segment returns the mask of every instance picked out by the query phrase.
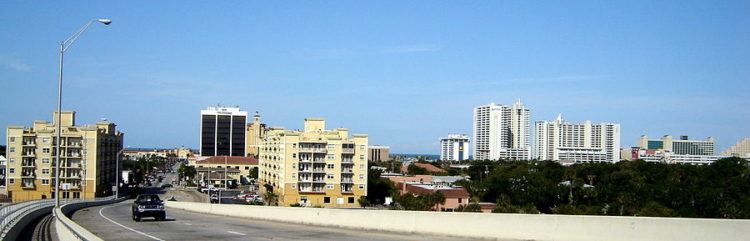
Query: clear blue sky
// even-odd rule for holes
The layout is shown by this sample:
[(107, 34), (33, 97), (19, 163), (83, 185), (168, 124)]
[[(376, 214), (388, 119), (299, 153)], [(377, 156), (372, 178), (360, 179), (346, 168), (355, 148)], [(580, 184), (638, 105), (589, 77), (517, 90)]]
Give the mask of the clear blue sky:
[(154, 1), (96, 2), (1, 1), (0, 12), (0, 126), (29, 125), (36, 119), (50, 120), (56, 105), (57, 44), (91, 18), (108, 17), (114, 21), (110, 27), (92, 26), (67, 53), (64, 92), (64, 108), (78, 111), (78, 123), (92, 123), (104, 117), (117, 123), (126, 134), (126, 145), (144, 147), (198, 146), (199, 110), (214, 104), (237, 105), (248, 111), (260, 111), (267, 124), (301, 129), (304, 116), (326, 117), (330, 127), (348, 127), (355, 133), (370, 134), (370, 143), (390, 145), (395, 153), (438, 153), (439, 138), (450, 133), (471, 133), (472, 107), (492, 102), (510, 104), (520, 97), (532, 111), (532, 121), (554, 119), (559, 112), (570, 121), (621, 122), (623, 147), (634, 145), (641, 134), (653, 136), (686, 134), (694, 138), (716, 137), (720, 151), (750, 133), (750, 1), (552, 1), (539, 3), (527, 1), (401, 1), (341, 2), (301, 1), (288, 4), (264, 4), (273, 2)]

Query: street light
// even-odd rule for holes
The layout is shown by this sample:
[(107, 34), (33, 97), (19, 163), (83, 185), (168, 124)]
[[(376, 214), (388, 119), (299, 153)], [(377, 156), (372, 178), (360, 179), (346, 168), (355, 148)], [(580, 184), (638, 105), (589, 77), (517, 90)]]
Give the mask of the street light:
[(109, 25), (112, 21), (110, 19), (102, 18), (104, 19), (91, 20), (85, 24), (82, 28), (64, 41), (60, 42), (59, 74), (58, 85), (57, 123), (57, 129), (56, 138), (57, 144), (55, 156), (56, 163), (55, 166), (55, 208), (59, 208), (60, 200), (60, 184), (59, 180), (60, 170), (60, 156), (61, 134), (61, 116), (62, 90), (63, 68), (64, 53), (87, 28), (95, 21), (99, 22), (105, 25)]

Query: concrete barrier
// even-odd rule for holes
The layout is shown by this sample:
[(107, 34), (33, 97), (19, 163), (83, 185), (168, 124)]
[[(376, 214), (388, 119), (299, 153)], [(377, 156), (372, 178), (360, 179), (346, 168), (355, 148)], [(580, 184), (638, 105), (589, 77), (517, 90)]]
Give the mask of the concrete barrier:
[(104, 240), (79, 225), (67, 217), (76, 211), (88, 207), (111, 204), (125, 200), (127, 198), (121, 198), (114, 200), (110, 198), (105, 198), (102, 200), (78, 202), (64, 205), (58, 209), (54, 209), (54, 215), (59, 217), (55, 219), (55, 226), (58, 240), (66, 240), (64, 241), (73, 240), (98, 241)]
[(444, 212), (431, 212), (380, 210), (333, 209), (277, 207), (198, 203), (167, 201), (166, 206), (171, 208), (203, 213), (283, 222), (379, 231), (402, 232), (504, 240), (590, 240), (594, 241), (605, 240), (652, 240), (656, 241), (685, 240), (750, 240), (750, 220), (671, 218), (601, 216), (563, 215), (499, 214)]

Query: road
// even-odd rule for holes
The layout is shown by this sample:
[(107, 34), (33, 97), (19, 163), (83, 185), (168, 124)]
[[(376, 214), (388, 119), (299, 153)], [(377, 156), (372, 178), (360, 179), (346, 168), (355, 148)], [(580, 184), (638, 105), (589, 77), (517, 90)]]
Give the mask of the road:
[[(455, 237), (446, 237), (401, 233), (393, 233), (368, 231), (274, 222), (196, 213), (179, 210), (167, 209), (167, 221), (156, 221), (150, 218), (145, 218), (140, 222), (136, 222), (131, 219), (131, 205), (134, 200), (127, 200), (120, 203), (83, 209), (74, 213), (71, 219), (96, 235), (106, 240), (253, 240), (461, 240)], [(192, 191), (178, 190), (174, 189), (164, 190), (155, 187), (146, 190), (150, 193), (157, 193), (164, 198), (169, 198), (173, 195), (179, 201), (205, 201), (205, 195)], [(169, 183), (174, 176), (166, 175), (164, 182)]]

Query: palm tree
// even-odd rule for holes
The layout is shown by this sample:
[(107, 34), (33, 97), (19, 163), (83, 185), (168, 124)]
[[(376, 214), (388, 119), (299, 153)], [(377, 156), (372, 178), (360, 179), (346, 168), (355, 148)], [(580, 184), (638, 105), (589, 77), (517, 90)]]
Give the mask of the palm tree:
[(278, 195), (272, 192), (266, 192), (263, 194), (268, 206), (271, 206), (272, 203), (275, 207), (276, 206), (279, 204), (277, 203), (278, 199)]

